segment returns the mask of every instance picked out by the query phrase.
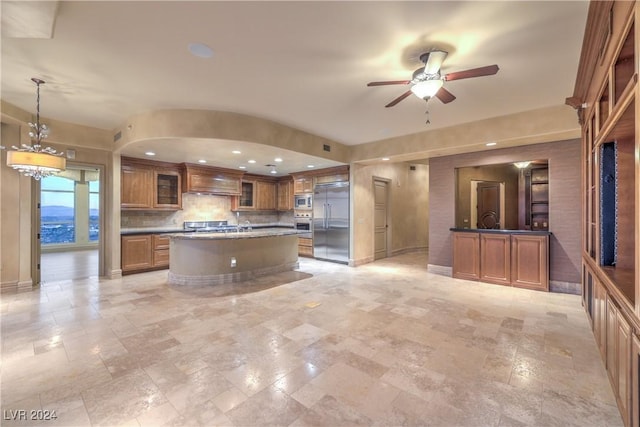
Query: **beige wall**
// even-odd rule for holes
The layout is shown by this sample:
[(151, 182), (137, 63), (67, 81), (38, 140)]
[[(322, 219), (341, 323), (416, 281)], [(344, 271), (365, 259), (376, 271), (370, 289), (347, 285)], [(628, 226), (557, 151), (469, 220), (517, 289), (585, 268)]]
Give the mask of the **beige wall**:
[[(276, 123), (235, 113), (188, 110), (170, 110), (146, 113), (132, 118), (122, 125), (122, 139), (113, 143), (113, 135), (121, 129), (103, 130), (43, 119), (52, 129), (48, 144), (59, 150), (75, 149), (77, 163), (103, 167), (105, 174), (103, 181), (103, 262), (101, 274), (112, 279), (120, 276), (120, 228), (122, 223), (120, 205), (120, 157), (118, 150), (130, 142), (155, 136), (227, 138), (271, 145), (352, 164), (352, 244), (351, 258), (355, 265), (373, 260), (372, 188), (373, 176), (390, 180), (391, 253), (430, 246), (431, 254), (448, 249), (437, 234), (435, 249), (432, 238), (443, 222), (440, 215), (433, 221), (429, 216), (428, 206), (435, 203), (428, 192), (429, 180), (434, 181), (430, 165), (416, 164), (416, 171), (409, 171), (409, 161), (465, 150), (472, 151), (485, 150), (484, 140), (498, 140), (504, 146), (545, 142), (563, 135), (570, 138), (579, 136), (579, 128), (574, 111), (563, 105), (492, 119), (355, 146), (347, 146)], [(18, 176), (17, 172), (7, 168), (4, 156), (0, 176), (2, 211), (1, 226), (2, 283), (30, 283), (31, 246), (31, 179)], [(33, 118), (30, 114), (2, 101), (2, 124), (19, 126), (19, 130), (4, 132), (2, 144), (10, 147), (19, 134), (22, 142), (28, 143), (27, 122)], [(575, 247), (555, 251), (556, 265), (570, 260), (561, 277), (576, 278), (572, 255)], [(440, 183), (441, 176), (436, 173), (438, 195), (433, 212), (440, 212), (441, 198), (453, 197), (453, 189)], [(529, 153), (531, 145), (512, 149), (511, 159), (522, 160), (533, 155), (517, 156), (518, 152)], [(567, 223), (567, 229), (556, 228), (559, 235), (573, 232), (572, 225)], [(380, 163), (379, 156), (390, 155), (393, 163)], [(322, 151), (322, 143), (330, 143), (333, 149), (330, 153)], [(554, 221), (552, 208), (551, 227), (558, 227), (562, 222)], [(180, 223), (179, 219), (171, 217), (161, 219)], [(439, 261), (444, 265), (448, 262), (446, 256)], [(290, 220), (278, 215), (278, 221)], [(572, 220), (579, 224), (579, 215)], [(555, 266), (555, 271), (562, 271), (562, 267)], [(479, 154), (469, 154), (473, 160)], [(442, 191), (451, 191), (448, 197)]]
[(558, 282), (580, 283), (581, 228), (581, 203), (580, 140), (570, 140), (558, 142), (529, 145), (524, 147), (490, 150), (480, 153), (472, 153), (436, 158), (430, 160), (431, 184), (429, 194), (431, 207), (430, 211), (429, 234), (430, 243), (429, 252), (429, 265), (452, 267), (451, 233), (449, 229), (455, 226), (455, 184), (454, 169), (460, 167), (494, 164), (537, 159), (549, 159), (549, 230), (552, 234), (550, 248), (550, 280)]
[[(1, 237), (0, 242), (0, 255), (2, 267), (0, 280), (3, 288), (32, 287), (31, 261), (34, 248), (32, 243), (33, 229), (31, 225), (34, 202), (33, 192), (39, 190), (39, 183), (32, 179), (21, 175), (6, 165), (6, 152), (2, 150), (2, 160), (0, 166), (0, 196), (2, 215), (0, 222)], [(48, 145), (59, 151), (75, 150), (75, 159), (66, 161), (71, 164), (99, 167), (104, 173), (101, 184), (102, 224), (101, 222), (103, 254), (100, 275), (108, 277), (119, 277), (120, 271), (119, 237), (120, 207), (115, 201), (113, 189), (117, 187), (117, 198), (119, 202), (119, 172), (115, 186), (113, 171), (119, 169), (119, 155), (117, 169), (113, 165), (113, 156), (110, 151), (94, 148), (105, 146), (104, 131), (96, 130), (93, 134), (90, 128), (80, 126), (74, 131), (74, 125), (65, 124), (51, 133), (57, 135)], [(3, 110), (2, 137), (0, 144), (8, 148), (14, 145), (29, 144), (28, 128), (17, 121), (6, 117)], [(59, 143), (65, 134), (73, 144)]]
[[(31, 232), (31, 207), (32, 179), (19, 175), (6, 166), (6, 151), (0, 151), (1, 156), (0, 179), (0, 247), (0, 285), (2, 289), (9, 288), (28, 288), (32, 287), (31, 272)], [(20, 145), (20, 126), (2, 123), (0, 145), (7, 146)]]
[(353, 164), (351, 168), (352, 206), (352, 256), (353, 264), (358, 265), (372, 261), (374, 256), (373, 221), (374, 204), (373, 195), (373, 184), (374, 178), (380, 178), (388, 181), (389, 199), (388, 214), (391, 254), (396, 254), (413, 249), (424, 248), (428, 247), (429, 199), (428, 193), (429, 173), (429, 166), (422, 164), (414, 165), (416, 170), (410, 170), (410, 164), (402, 162), (400, 163), (387, 163), (376, 165), (365, 165)]

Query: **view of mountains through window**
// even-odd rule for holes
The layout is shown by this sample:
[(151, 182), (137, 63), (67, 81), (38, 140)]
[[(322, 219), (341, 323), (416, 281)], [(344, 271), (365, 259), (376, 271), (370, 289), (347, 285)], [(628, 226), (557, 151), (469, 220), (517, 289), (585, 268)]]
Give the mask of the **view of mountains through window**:
[[(45, 245), (60, 244), (68, 244), (97, 243), (99, 236), (99, 181), (90, 181), (86, 183), (78, 182), (73, 179), (57, 176), (42, 178), (41, 185), (41, 244)], [(78, 191), (77, 185), (88, 185), (88, 191)], [(76, 229), (83, 229), (83, 233), (78, 233)], [(79, 236), (86, 236), (83, 240)]]

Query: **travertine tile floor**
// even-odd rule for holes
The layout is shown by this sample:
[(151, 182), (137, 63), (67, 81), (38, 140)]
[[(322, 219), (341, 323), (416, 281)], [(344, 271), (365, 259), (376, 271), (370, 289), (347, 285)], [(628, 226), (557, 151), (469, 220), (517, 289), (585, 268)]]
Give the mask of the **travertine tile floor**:
[[(427, 253), (418, 252), (390, 258), (356, 268), (301, 258), (299, 270), (245, 284), (237, 295), (205, 288), (187, 289), (167, 286), (165, 271), (140, 274), (113, 281), (90, 279), (49, 283), (32, 292), (2, 295), (2, 425), (180, 426), (184, 425), (287, 426), (395, 425), (476, 426), (619, 426), (622, 422), (578, 295), (552, 294), (458, 280), (426, 273)], [(30, 418), (49, 414), (54, 411), (58, 419), (38, 422)]]

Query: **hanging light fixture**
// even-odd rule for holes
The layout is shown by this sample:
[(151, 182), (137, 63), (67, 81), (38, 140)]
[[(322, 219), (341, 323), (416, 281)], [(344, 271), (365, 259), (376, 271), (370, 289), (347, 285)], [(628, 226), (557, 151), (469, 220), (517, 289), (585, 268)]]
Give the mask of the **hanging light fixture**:
[(24, 175), (32, 177), (37, 180), (50, 176), (64, 170), (66, 166), (66, 160), (63, 156), (62, 152), (58, 153), (50, 147), (42, 148), (42, 140), (48, 136), (49, 129), (46, 125), (40, 123), (40, 85), (46, 82), (37, 78), (30, 79), (37, 85), (37, 98), (36, 123), (28, 123), (32, 130), (28, 133), (31, 138), (31, 145), (22, 144), (22, 149), (12, 145), (13, 151), (7, 151), (7, 165), (17, 170)]

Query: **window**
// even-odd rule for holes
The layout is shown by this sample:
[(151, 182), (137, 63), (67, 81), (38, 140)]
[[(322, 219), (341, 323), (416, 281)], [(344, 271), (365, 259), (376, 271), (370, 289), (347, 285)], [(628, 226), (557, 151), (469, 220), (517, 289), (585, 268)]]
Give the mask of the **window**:
[(48, 177), (41, 180), (41, 243), (44, 247), (56, 245), (95, 245), (99, 239), (99, 172), (95, 170), (70, 169), (69, 169), (56, 176)]
[(89, 240), (92, 242), (97, 242), (99, 239), (99, 181), (90, 181), (89, 184)]
[(71, 179), (55, 176), (41, 179), (41, 242), (43, 245), (50, 244), (75, 243), (75, 182)]

